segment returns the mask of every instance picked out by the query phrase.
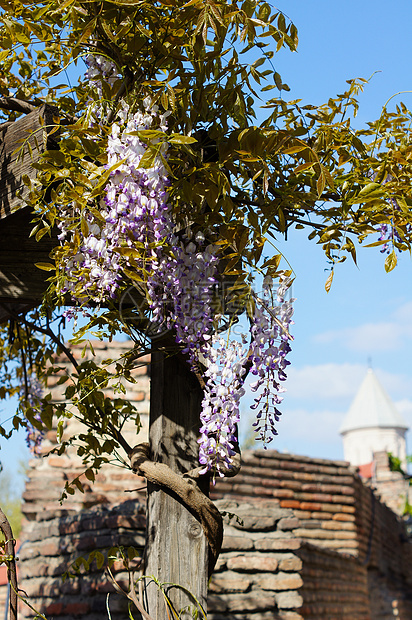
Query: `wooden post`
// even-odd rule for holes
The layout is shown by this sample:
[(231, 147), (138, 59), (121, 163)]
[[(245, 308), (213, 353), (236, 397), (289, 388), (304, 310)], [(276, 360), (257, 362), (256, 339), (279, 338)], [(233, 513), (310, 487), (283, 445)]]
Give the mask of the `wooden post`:
[[(158, 350), (152, 354), (151, 369), (151, 399), (149, 436), (152, 460), (166, 464), (178, 473), (183, 473), (198, 466), (198, 451), (199, 417), (203, 392), (195, 375), (191, 373), (189, 365), (182, 355), (169, 355)], [(208, 568), (208, 545), (200, 524), (179, 501), (156, 486), (148, 483), (148, 506), (146, 575), (155, 576), (159, 581), (177, 584), (189, 590), (206, 611)], [(146, 601), (149, 614), (157, 620), (166, 620), (173, 616), (166, 612), (165, 600), (155, 584), (148, 581), (146, 585)], [(179, 613), (182, 608), (194, 607), (194, 601), (183, 591), (169, 585), (164, 589)], [(188, 609), (178, 617), (184, 620), (192, 619), (192, 612)], [(208, 478), (202, 491), (208, 493)]]

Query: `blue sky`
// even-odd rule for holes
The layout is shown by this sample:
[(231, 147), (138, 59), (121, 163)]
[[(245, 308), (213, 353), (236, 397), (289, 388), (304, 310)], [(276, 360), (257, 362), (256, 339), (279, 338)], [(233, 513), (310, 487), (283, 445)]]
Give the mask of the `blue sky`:
[[(307, 241), (305, 232), (295, 231), (281, 248), (296, 272), (293, 294), (297, 299), (295, 309), (294, 343), (282, 419), (279, 425), (279, 435), (270, 447), (291, 452), (329, 458), (343, 458), (343, 453), (338, 428), (365, 374), (369, 356), (377, 376), (412, 428), (412, 389), (411, 372), (412, 316), (411, 257), (406, 254), (400, 257), (398, 267), (388, 275), (383, 268), (384, 256), (376, 249), (359, 249), (358, 267), (348, 261), (337, 268), (332, 288), (328, 295), (324, 288), (328, 266), (320, 247)], [(389, 9), (387, 3), (367, 0), (343, 2), (291, 0), (277, 3), (278, 8), (285, 11), (298, 27), (300, 42), (297, 54), (282, 50), (274, 59), (276, 69), (292, 90), (284, 95), (291, 99), (300, 98), (306, 103), (320, 104), (344, 90), (347, 78), (368, 77), (377, 72), (360, 97), (360, 109), (357, 121), (358, 126), (378, 117), (385, 102), (398, 91), (412, 90), (410, 75), (410, 28), (412, 21), (412, 5), (410, 1), (395, 1)], [(9, 469), (16, 454), (24, 454), (24, 440), (20, 439), (1, 451), (1, 457)], [(400, 100), (412, 107), (412, 94), (405, 94), (394, 99), (391, 105)], [(245, 406), (244, 415), (245, 421), (249, 414)], [(246, 421), (241, 429), (246, 433)]]
[[(412, 316), (411, 257), (407, 254), (401, 255), (397, 269), (387, 275), (383, 268), (384, 256), (376, 249), (358, 248), (358, 267), (349, 261), (337, 267), (331, 291), (327, 294), (324, 289), (328, 266), (319, 247), (307, 241), (305, 232), (295, 231), (281, 248), (296, 272), (293, 294), (296, 299), (293, 349), (282, 418), (278, 425), (279, 435), (271, 446), (276, 449), (326, 458), (343, 458), (343, 451), (338, 429), (366, 372), (369, 357), (378, 378), (412, 428), (412, 396), (411, 363)], [(410, 27), (412, 20), (412, 3), (404, 1), (393, 3), (389, 12), (387, 3), (379, 1), (343, 2), (291, 0), (276, 3), (297, 25), (299, 33), (299, 52), (291, 54), (284, 49), (274, 58), (276, 69), (292, 90), (284, 95), (291, 99), (300, 98), (306, 103), (321, 104), (345, 89), (347, 79), (374, 76), (359, 98), (360, 108), (356, 121), (358, 127), (379, 117), (382, 107), (392, 95), (412, 88), (410, 76)], [(412, 104), (412, 94), (402, 94), (391, 101), (389, 108), (401, 100), (410, 108)]]

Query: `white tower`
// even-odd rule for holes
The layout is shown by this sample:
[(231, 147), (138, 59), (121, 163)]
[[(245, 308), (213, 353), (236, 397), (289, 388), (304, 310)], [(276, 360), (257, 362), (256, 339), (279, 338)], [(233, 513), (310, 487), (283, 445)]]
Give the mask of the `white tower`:
[(381, 451), (390, 452), (401, 460), (403, 467), (406, 472), (406, 433), (408, 426), (380, 384), (372, 369), (368, 369), (367, 374), (362, 383), (340, 428), (340, 433), (343, 439), (344, 451), (344, 458), (355, 466), (364, 465), (373, 462), (373, 453)]

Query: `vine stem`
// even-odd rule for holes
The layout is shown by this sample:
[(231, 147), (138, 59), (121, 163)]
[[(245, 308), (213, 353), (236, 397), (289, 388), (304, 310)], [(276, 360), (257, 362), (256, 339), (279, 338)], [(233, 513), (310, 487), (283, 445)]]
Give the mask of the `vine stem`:
[(10, 586), (9, 613), (9, 620), (18, 620), (17, 599), (18, 599), (17, 594), (18, 590), (17, 575), (15, 557), (15, 542), (10, 524), (5, 514), (0, 507), (0, 529), (4, 536), (6, 541), (5, 544), (5, 551), (6, 555), (11, 557), (11, 559), (7, 561), (7, 575)]

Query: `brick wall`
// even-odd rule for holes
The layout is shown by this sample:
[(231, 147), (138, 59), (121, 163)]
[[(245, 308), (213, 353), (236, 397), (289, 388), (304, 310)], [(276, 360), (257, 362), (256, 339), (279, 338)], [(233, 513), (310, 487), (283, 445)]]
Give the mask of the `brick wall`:
[[(59, 501), (65, 482), (72, 480), (84, 471), (80, 457), (78, 457), (74, 448), (69, 448), (68, 452), (61, 456), (52, 454), (46, 458), (35, 458), (29, 464), (29, 473), (23, 497), (24, 501), (24, 514), (27, 519), (36, 519), (39, 511), (58, 510)], [(99, 472), (93, 485), (83, 476), (81, 480), (84, 486), (85, 492), (68, 498), (63, 505), (66, 511), (79, 511), (97, 504), (114, 504), (129, 498), (128, 490), (139, 488), (143, 488), (139, 501), (145, 501), (145, 480), (134, 475), (132, 471), (109, 465), (104, 465)], [(114, 394), (111, 389), (104, 391), (108, 397), (123, 397), (132, 401), (139, 412), (143, 428), (137, 436), (134, 423), (126, 424), (124, 435), (131, 446), (147, 439), (148, 417), (150, 402), (150, 359), (147, 355), (139, 360), (132, 374), (138, 383), (125, 382), (126, 394)], [(100, 364), (107, 358), (119, 358), (131, 347), (129, 342), (111, 344), (98, 342), (93, 342), (95, 364)], [(49, 387), (54, 401), (58, 402), (63, 400), (62, 387), (57, 385), (59, 376), (49, 377)], [(42, 454), (46, 456), (56, 444), (56, 429), (48, 432), (42, 444)], [(73, 418), (69, 421), (71, 433), (84, 432), (83, 426)], [(74, 348), (74, 355), (80, 362), (82, 348)], [(58, 362), (61, 367), (69, 366), (63, 356)]]
[[(387, 618), (412, 619), (412, 544), (406, 540), (404, 524), (391, 510), (381, 503), (348, 464), (263, 450), (243, 452), (241, 472), (235, 478), (218, 480), (211, 493), (221, 510), (238, 515), (239, 519), (226, 517), (225, 533), (222, 552), (210, 585), (209, 620), (383, 620)], [(80, 617), (95, 620), (105, 617), (106, 594), (111, 590), (110, 607), (114, 617), (122, 617), (125, 601), (118, 595), (105, 577), (93, 568), (91, 573), (61, 584), (61, 575), (80, 554), (86, 556), (94, 549), (120, 544), (143, 546), (144, 536), (144, 481), (130, 472), (105, 465), (92, 488), (87, 482), (84, 495), (78, 492), (60, 507), (58, 501), (64, 481), (75, 477), (82, 470), (73, 452), (70, 457), (53, 455), (32, 461), (25, 496), (24, 512), (27, 518), (22, 535), (28, 539), (21, 553), (22, 586), (33, 599), (36, 605), (58, 620)], [(135, 371), (140, 381), (128, 391), (145, 417), (149, 406), (149, 368), (148, 359)], [(128, 347), (127, 343), (108, 346), (97, 343), (95, 350), (100, 360), (113, 355), (114, 346), (119, 356)], [(44, 447), (47, 452), (56, 442), (55, 432), (49, 432)], [(137, 443), (130, 428), (129, 444)], [(118, 568), (119, 580), (124, 580), (126, 575)], [(56, 385), (53, 397), (62, 398)], [(130, 494), (125, 490), (141, 489)]]
[(212, 491), (212, 497), (216, 499), (228, 496), (241, 500), (257, 498), (277, 499), (281, 508), (289, 508), (300, 521), (300, 526), (296, 534), (314, 545), (357, 555), (359, 543), (355, 524), (356, 478), (355, 469), (350, 467), (348, 463), (280, 453), (272, 450), (244, 451), (242, 469), (233, 481), (229, 479), (219, 482), (217, 489)]
[(293, 527), (293, 536), (302, 542), (296, 553), (302, 561), (302, 587), (299, 592), (303, 602), (300, 612), (306, 620), (384, 620), (397, 617), (406, 620), (412, 619), (412, 542), (407, 538), (404, 521), (383, 503), (370, 487), (364, 484), (354, 469), (346, 462), (335, 462), (263, 450), (243, 453), (244, 465), (236, 478), (220, 481), (212, 492), (214, 499), (233, 498), (239, 501), (247, 500), (258, 507), (262, 497), (276, 499), (280, 508), (290, 510), (299, 523)]
[(329, 620), (378, 620), (375, 616), (371, 615), (367, 571), (365, 567), (356, 558), (326, 549), (319, 548), (305, 541), (297, 553), (302, 562), (302, 569), (301, 574), (303, 585), (301, 592), (303, 602), (300, 612), (306, 620), (317, 620), (321, 618)]

